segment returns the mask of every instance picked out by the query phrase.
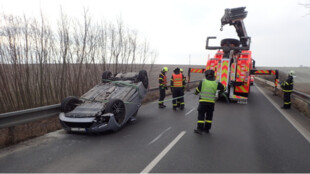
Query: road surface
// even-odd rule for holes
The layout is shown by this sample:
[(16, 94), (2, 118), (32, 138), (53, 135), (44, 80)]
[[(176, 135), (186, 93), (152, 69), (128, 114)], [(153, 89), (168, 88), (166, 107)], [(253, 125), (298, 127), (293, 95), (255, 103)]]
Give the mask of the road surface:
[[(276, 99), (273, 104), (260, 92), (259, 88), (252, 86), (250, 97), (247, 105), (220, 102), (216, 103), (212, 128), (210, 134), (197, 135), (192, 130), (196, 128), (198, 99), (192, 92), (186, 93), (185, 102), (185, 110), (172, 111), (171, 102), (166, 102), (167, 108), (159, 109), (156, 103), (149, 103), (142, 106), (138, 114), (138, 120), (127, 125), (118, 132), (98, 135), (68, 134), (62, 130), (9, 147), (0, 150), (0, 173), (19, 172), (44, 173), (69, 172), (74, 173), (81, 172), (94, 173), (92, 172), (109, 173), (180, 173), (239, 172), (254, 172), (259, 173), (266, 172), (270, 173), (279, 172), (310, 172), (310, 164), (309, 121), (292, 110), (288, 111), (282, 111), (278, 108), (281, 101)], [(293, 119), (287, 118), (294, 114)]]

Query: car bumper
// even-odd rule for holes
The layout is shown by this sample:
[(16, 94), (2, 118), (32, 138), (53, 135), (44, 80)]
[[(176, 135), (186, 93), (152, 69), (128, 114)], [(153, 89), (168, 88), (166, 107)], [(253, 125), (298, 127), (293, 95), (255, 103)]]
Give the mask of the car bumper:
[(64, 113), (60, 113), (59, 118), (62, 126), (66, 131), (73, 132), (82, 132), (89, 133), (104, 132), (110, 130), (114, 131), (118, 130), (121, 126), (116, 121), (113, 114), (104, 114), (103, 116), (108, 117), (106, 116), (110, 117), (108, 122), (100, 123), (96, 122), (96, 121), (95, 117), (76, 118), (66, 117)]

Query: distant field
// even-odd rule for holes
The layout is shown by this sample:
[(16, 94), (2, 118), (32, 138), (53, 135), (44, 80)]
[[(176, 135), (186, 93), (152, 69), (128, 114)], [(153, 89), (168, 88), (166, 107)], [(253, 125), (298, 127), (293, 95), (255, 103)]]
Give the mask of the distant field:
[[(294, 80), (294, 89), (305, 93), (310, 94), (310, 67), (256, 67), (256, 69), (275, 69), (279, 70), (279, 77), (280, 81), (282, 81), (286, 80), (288, 72), (293, 69), (296, 73), (296, 77)], [(174, 69), (177, 67), (184, 69), (184, 73), (187, 77), (189, 67), (194, 68), (205, 68), (205, 65), (163, 65), (155, 64), (149, 74), (150, 82), (150, 87), (157, 87), (158, 85), (158, 75), (161, 70), (164, 66), (168, 66), (169, 70), (167, 77), (169, 82)], [(200, 74), (192, 73), (191, 77), (191, 81), (194, 80), (199, 80), (204, 78), (203, 74)], [(145, 69), (150, 70), (150, 65), (146, 65)], [(265, 77), (268, 79), (273, 80), (274, 77)]]

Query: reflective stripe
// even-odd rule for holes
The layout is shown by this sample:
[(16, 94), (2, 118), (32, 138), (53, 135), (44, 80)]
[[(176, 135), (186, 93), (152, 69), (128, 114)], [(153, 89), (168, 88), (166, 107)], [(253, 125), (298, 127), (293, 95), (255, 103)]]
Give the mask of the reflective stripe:
[(177, 104), (173, 104), (173, 106), (177, 106)]
[(206, 102), (215, 103), (215, 101), (211, 100), (200, 99), (199, 102)]
[(286, 92), (293, 92), (293, 90), (284, 90), (284, 89), (281, 91)]
[(207, 92), (200, 92), (201, 97), (202, 96), (206, 96), (208, 98), (212, 98), (213, 99), (214, 98), (215, 100), (215, 95), (213, 93)]
[(199, 94), (200, 91), (197, 86), (196, 90)]
[(202, 120), (198, 120), (197, 123), (204, 123), (204, 121)]
[(181, 102), (183, 103), (179, 103), (182, 105), (184, 105), (184, 102)]
[(204, 122), (208, 123), (212, 123), (212, 120), (207, 120)]
[(162, 101), (157, 102), (160, 104), (161, 104), (165, 103)]
[(284, 102), (284, 104), (291, 104), (291, 102)]

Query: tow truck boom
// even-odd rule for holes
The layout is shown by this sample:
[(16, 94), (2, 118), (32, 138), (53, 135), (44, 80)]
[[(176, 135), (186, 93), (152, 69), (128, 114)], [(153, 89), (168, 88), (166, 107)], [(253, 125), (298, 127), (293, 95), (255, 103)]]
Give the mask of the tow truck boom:
[(244, 19), (245, 19), (247, 15), (247, 11), (245, 11), (245, 8), (247, 7), (238, 7), (240, 8), (225, 9), (225, 13), (221, 19), (221, 31), (223, 30), (223, 26), (227, 24), (232, 25), (235, 27), (237, 33), (239, 38), (240, 38), (240, 42), (243, 48), (248, 46), (247, 39), (248, 37), (243, 20)]

